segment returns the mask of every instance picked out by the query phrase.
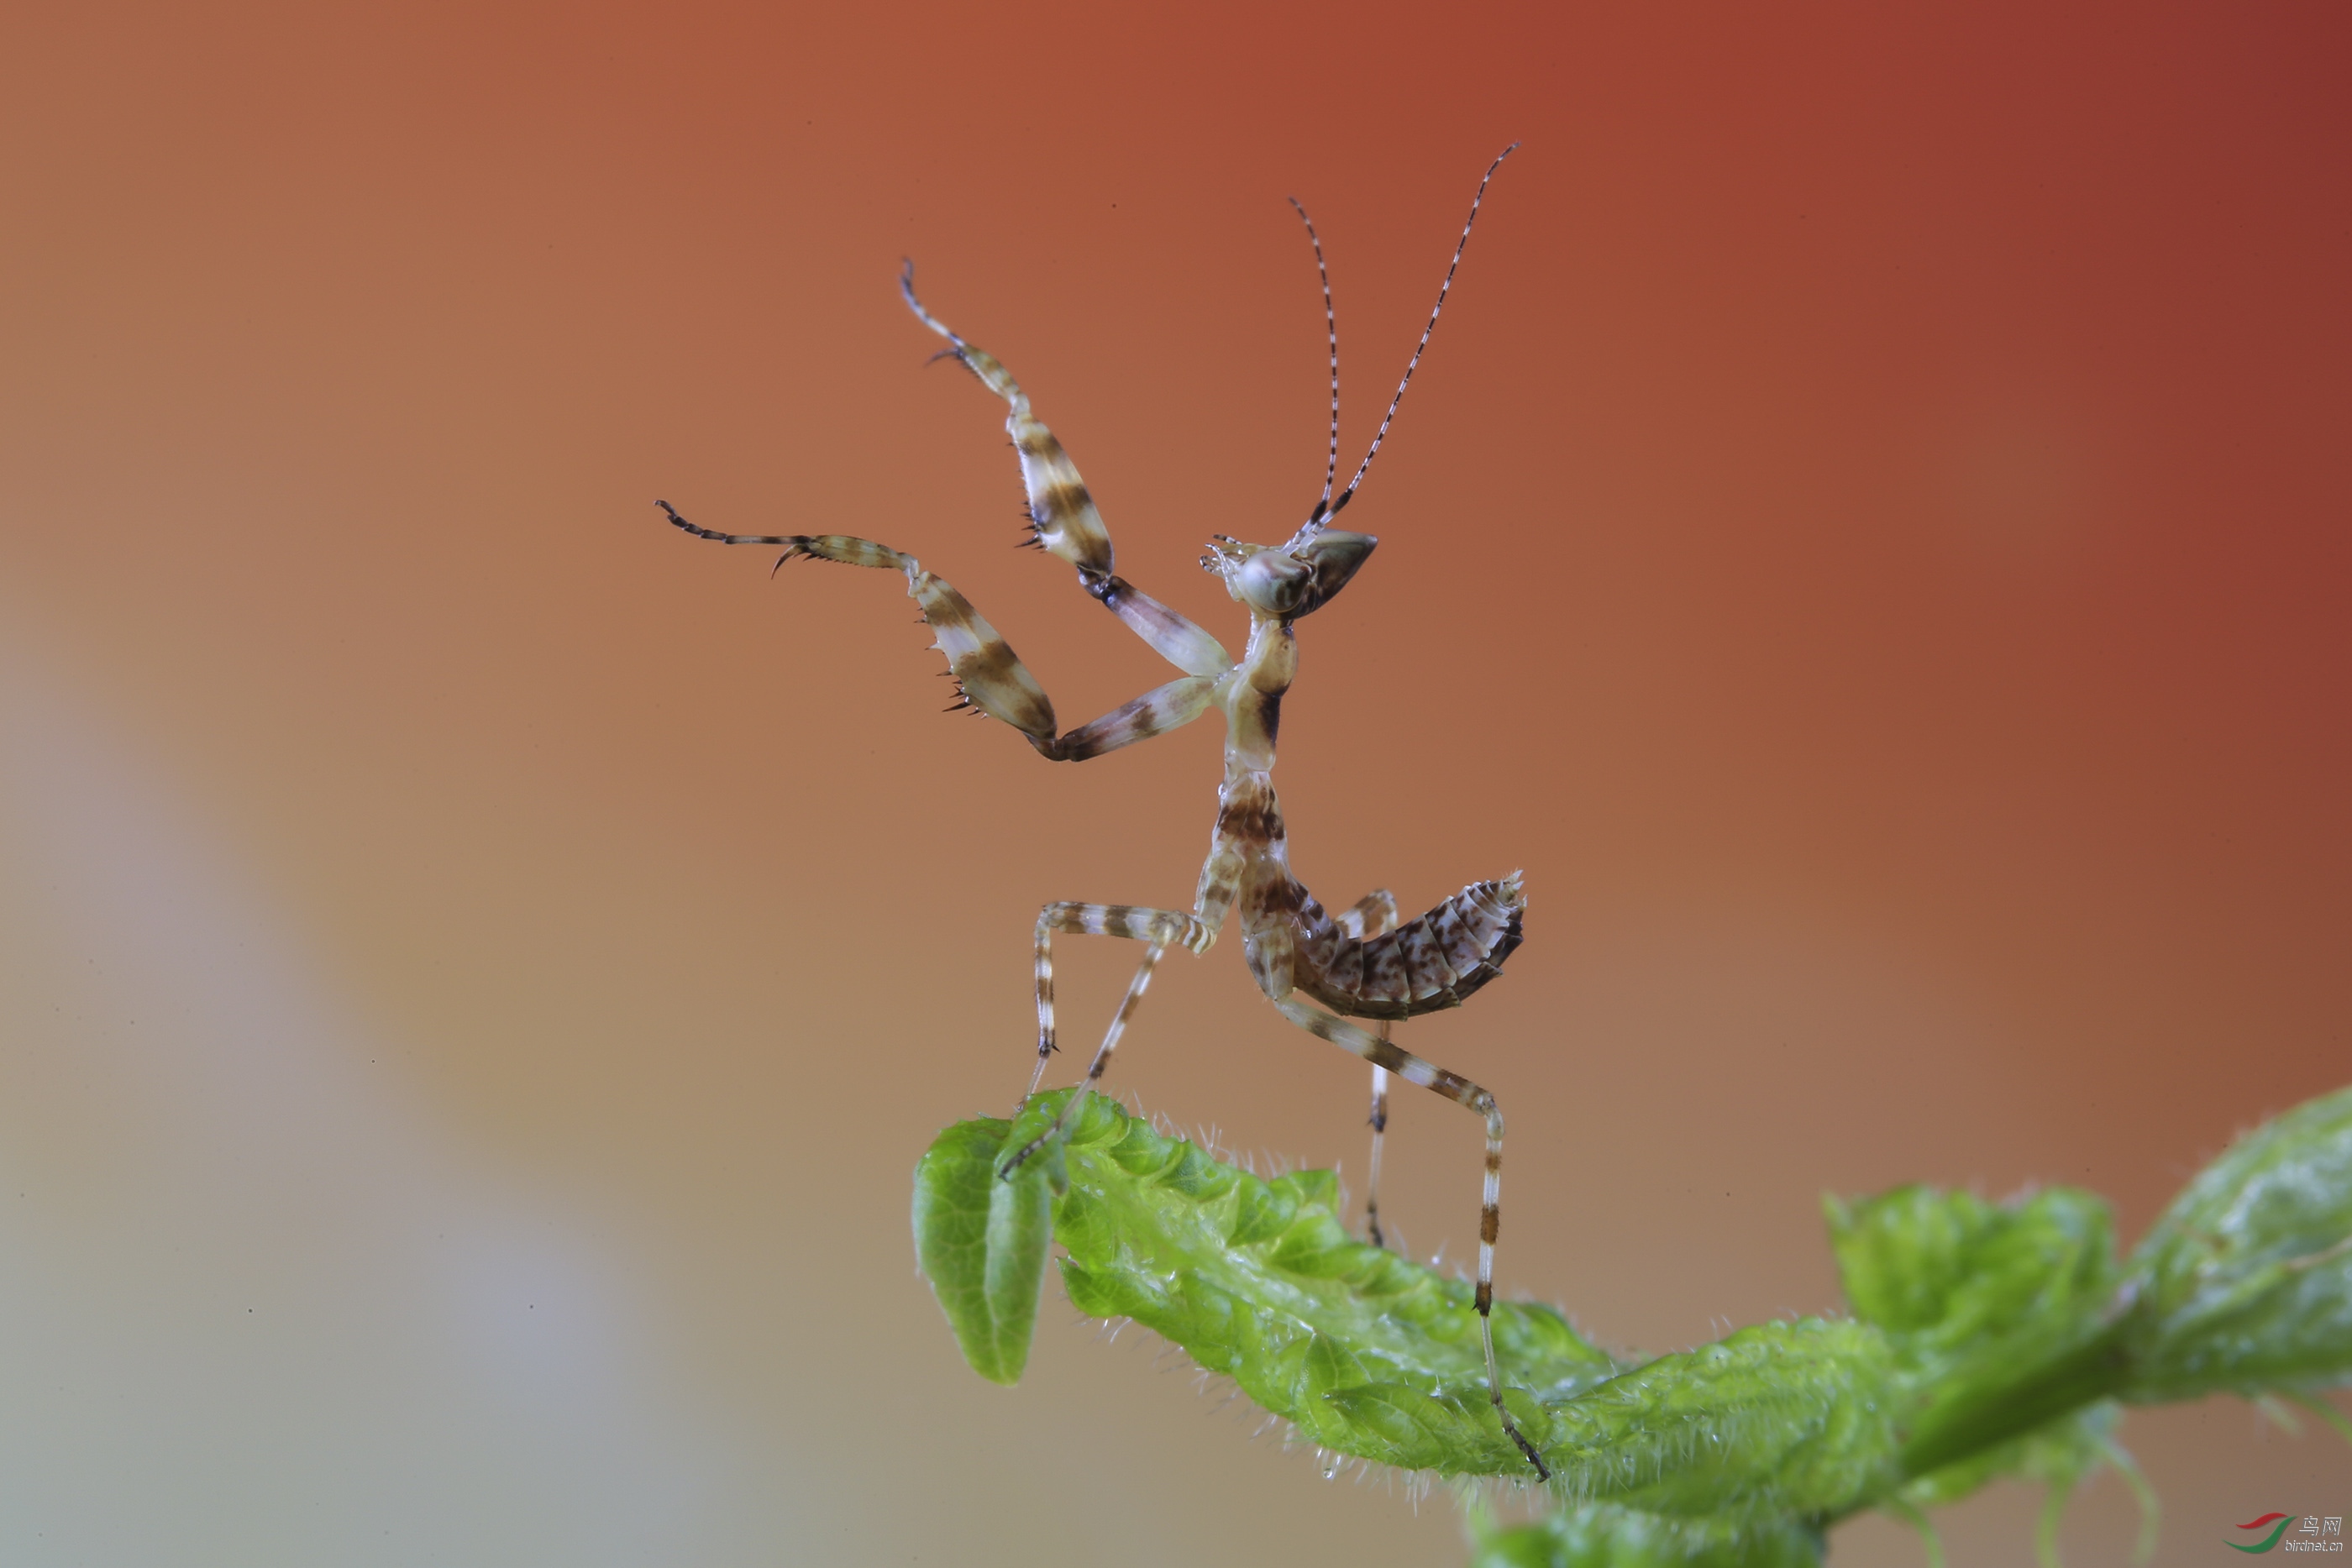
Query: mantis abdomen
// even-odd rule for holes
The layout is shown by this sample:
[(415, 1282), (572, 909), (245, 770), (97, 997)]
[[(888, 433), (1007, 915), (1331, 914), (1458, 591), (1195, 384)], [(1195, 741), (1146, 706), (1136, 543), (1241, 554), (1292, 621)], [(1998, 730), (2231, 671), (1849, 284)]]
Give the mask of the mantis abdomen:
[(1473, 883), (1418, 917), (1387, 933), (1360, 939), (1348, 935), (1318, 909), (1307, 913), (1307, 933), (1297, 954), (1296, 986), (1331, 1011), (1346, 1016), (1398, 1020), (1456, 1006), (1492, 978), (1521, 941), (1525, 901), (1519, 872), (1501, 879)]

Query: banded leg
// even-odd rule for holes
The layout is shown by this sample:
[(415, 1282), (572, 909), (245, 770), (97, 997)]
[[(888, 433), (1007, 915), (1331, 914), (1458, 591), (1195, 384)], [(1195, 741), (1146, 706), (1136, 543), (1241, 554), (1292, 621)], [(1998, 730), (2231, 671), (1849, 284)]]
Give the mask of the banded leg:
[(1206, 712), (1213, 697), (1215, 682), (1208, 677), (1187, 675), (1168, 683), (1052, 741), (1051, 747), (1037, 746), (1052, 760), (1084, 761), (1184, 726)]
[(1034, 1095), (1042, 1079), (1048, 1056), (1056, 1049), (1051, 938), (1055, 931), (1120, 936), (1147, 942), (1147, 952), (1080, 1087), (1066, 1103), (1047, 1131), (1014, 1155), (1002, 1169), (1007, 1176), (1066, 1124), (1099, 1081), (1165, 947), (1178, 944), (1198, 956), (1214, 943), (1233, 891), (1213, 855), (1203, 873), (1197, 915), (1136, 906), (1061, 903), (1043, 906), (1037, 925), (1035, 954), (1039, 1039), (1038, 1058), (1028, 1090)]
[[(1379, 1219), (1378, 1196), (1388, 1110), (1389, 1071), (1376, 1062), (1371, 1068), (1370, 1116), (1371, 1140), (1367, 1178), (1366, 1216), (1368, 1239), (1377, 1248), (1386, 1244)], [(1335, 916), (1333, 921), (1347, 936), (1360, 940), (1382, 935), (1397, 925), (1400, 912), (1392, 892), (1382, 888), (1364, 896), (1355, 905)], [(1384, 1041), (1390, 1039), (1388, 1020), (1381, 1020), (1380, 1038)]]
[(1214, 930), (1181, 912), (1145, 907), (1058, 901), (1043, 906), (1036, 925), (1034, 951), (1038, 1037), (1037, 1060), (1023, 1102), (1038, 1091), (1051, 1053), (1057, 1050), (1052, 940), (1055, 932), (1122, 937), (1151, 943), (1160, 948), (1179, 944), (1196, 954), (1205, 952), (1216, 936)]
[(1032, 543), (1076, 566), (1084, 591), (1100, 601), (1164, 658), (1190, 675), (1213, 677), (1230, 668), (1234, 661), (1215, 638), (1189, 619), (1116, 576), (1114, 551), (1107, 529), (1076, 466), (1048, 427), (1033, 413), (1029, 399), (999, 360), (971, 343), (928, 312), (912, 291), (912, 262), (902, 270), (901, 291), (906, 304), (921, 322), (950, 345), (943, 353), (956, 359), (1010, 408), (1005, 427), (1018, 455), (1026, 494)]
[(695, 537), (729, 545), (771, 545), (785, 547), (775, 568), (802, 556), (877, 569), (905, 569), (912, 558), (870, 540), (846, 536), (759, 536), (730, 534), (703, 528), (688, 521), (666, 501), (655, 502), (674, 526)]
[(1155, 689), (1066, 734), (1058, 734), (1051, 700), (1000, 632), (949, 581), (924, 569), (916, 558), (871, 540), (847, 536), (759, 536), (730, 534), (693, 525), (666, 502), (657, 502), (675, 526), (698, 538), (722, 543), (782, 546), (777, 565), (803, 557), (902, 572), (926, 624), (936, 632), (935, 648), (945, 655), (958, 687), (954, 709), (975, 710), (1013, 726), (1043, 755), (1053, 760), (1086, 760), (1181, 727), (1206, 711), (1213, 695), (1213, 680), (1191, 674)]
[(1392, 891), (1383, 888), (1366, 894), (1353, 905), (1333, 916), (1334, 923), (1348, 936), (1360, 940), (1381, 936), (1398, 925), (1400, 911)]
[(1151, 939), (1083, 1081), (1063, 1104), (1049, 1127), (1007, 1159), (999, 1170), (1000, 1177), (1009, 1180), (1028, 1159), (1049, 1142), (1058, 1137), (1098, 1083), (1124, 1030), (1137, 1009), (1167, 943)]
[(1544, 1480), (1551, 1477), (1536, 1449), (1513, 1421), (1504, 1403), (1491, 1324), (1493, 1256), (1499, 1229), (1499, 1194), (1504, 1123), (1492, 1093), (1471, 1082), (1402, 1050), (1391, 1041), (1311, 1005), (1302, 997), (1295, 995), (1274, 1000), (1274, 1006), (1294, 1023), (1415, 1085), (1428, 1088), (1483, 1117), (1486, 1129), (1486, 1148), (1475, 1304), (1481, 1320), (1482, 1339), (1491, 1401), (1504, 1429)]
[[(1385, 1248), (1385, 1240), (1379, 1218), (1378, 1195), (1385, 1130), (1387, 1124), (1389, 1071), (1376, 1062), (1370, 1069), (1372, 1077), (1370, 1121), (1371, 1138), (1367, 1176), (1366, 1216), (1368, 1240), (1377, 1248)], [(1390, 1020), (1381, 1020), (1379, 1037), (1384, 1043), (1390, 1040)]]

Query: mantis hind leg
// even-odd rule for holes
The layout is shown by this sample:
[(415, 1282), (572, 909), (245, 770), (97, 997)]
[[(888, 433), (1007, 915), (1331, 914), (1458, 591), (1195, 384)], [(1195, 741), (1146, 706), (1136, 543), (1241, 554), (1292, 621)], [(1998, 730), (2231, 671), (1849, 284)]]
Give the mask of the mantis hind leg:
[(1402, 1050), (1388, 1040), (1318, 1008), (1296, 994), (1274, 1000), (1274, 1006), (1292, 1022), (1411, 1083), (1428, 1088), (1480, 1116), (1486, 1124), (1486, 1147), (1481, 1212), (1480, 1242), (1474, 1303), (1478, 1313), (1491, 1402), (1503, 1428), (1543, 1480), (1551, 1475), (1535, 1448), (1516, 1425), (1505, 1406), (1491, 1324), (1493, 1258), (1499, 1229), (1499, 1194), (1504, 1123), (1492, 1093), (1471, 1082)]
[[(1365, 1216), (1368, 1240), (1378, 1249), (1387, 1245), (1379, 1217), (1379, 1191), (1384, 1137), (1388, 1114), (1389, 1071), (1376, 1063), (1371, 1069), (1372, 1077), (1370, 1121), (1371, 1138), (1368, 1166)], [(1381, 1024), (1380, 1038), (1384, 1041), (1389, 1039), (1389, 1026), (1385, 1020)]]
[[(1368, 1167), (1365, 1215), (1368, 1239), (1374, 1247), (1386, 1246), (1379, 1217), (1379, 1190), (1388, 1113), (1389, 1070), (1376, 1063), (1371, 1068), (1370, 1115), (1371, 1139)], [(1399, 909), (1392, 892), (1381, 888), (1365, 895), (1356, 904), (1334, 916), (1334, 924), (1348, 936), (1360, 940), (1382, 935), (1398, 925)], [(1389, 1040), (1389, 1024), (1384, 1020), (1380, 1027), (1380, 1039)]]

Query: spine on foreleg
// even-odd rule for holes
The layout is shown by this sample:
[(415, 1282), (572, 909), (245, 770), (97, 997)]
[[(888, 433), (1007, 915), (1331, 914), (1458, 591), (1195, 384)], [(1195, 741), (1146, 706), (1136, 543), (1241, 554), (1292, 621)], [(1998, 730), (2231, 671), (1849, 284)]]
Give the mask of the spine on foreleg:
[(911, 596), (924, 621), (935, 632), (935, 648), (945, 656), (957, 685), (957, 707), (971, 707), (1018, 728), (1042, 751), (1051, 747), (1057, 731), (1052, 702), (1002, 635), (949, 581), (924, 569), (913, 557), (901, 557)]
[(1500, 880), (1475, 882), (1413, 920), (1379, 936), (1360, 940), (1348, 936), (1317, 907), (1309, 912), (1309, 934), (1299, 953), (1297, 987), (1338, 1014), (1381, 1019), (1402, 1019), (1456, 1006), (1491, 979), (1521, 941), (1525, 900), (1520, 872)]

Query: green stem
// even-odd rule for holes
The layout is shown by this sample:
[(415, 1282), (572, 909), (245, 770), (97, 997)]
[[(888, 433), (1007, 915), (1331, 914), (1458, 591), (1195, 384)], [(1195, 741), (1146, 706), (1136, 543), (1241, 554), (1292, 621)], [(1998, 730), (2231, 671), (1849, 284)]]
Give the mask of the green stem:
[(2131, 1364), (2126, 1317), (2068, 1351), (2028, 1367), (2014, 1377), (1978, 1386), (1946, 1404), (1931, 1406), (1916, 1420), (1897, 1460), (1906, 1478), (1918, 1478), (2025, 1434), (2095, 1402), (2115, 1396), (2126, 1383)]

